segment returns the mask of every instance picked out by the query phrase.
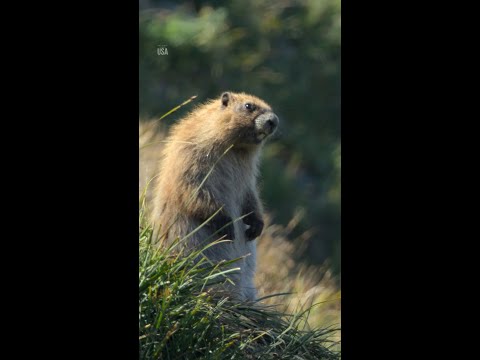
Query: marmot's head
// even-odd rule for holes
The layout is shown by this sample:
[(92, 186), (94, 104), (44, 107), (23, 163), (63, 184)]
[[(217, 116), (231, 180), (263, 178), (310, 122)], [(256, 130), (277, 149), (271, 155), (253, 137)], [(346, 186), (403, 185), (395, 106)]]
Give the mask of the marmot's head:
[(220, 108), (223, 115), (219, 117), (224, 121), (223, 127), (227, 129), (230, 137), (236, 145), (259, 145), (269, 136), (274, 133), (279, 124), (279, 120), (277, 116), (272, 110), (270, 106), (262, 100), (254, 96), (243, 93), (224, 92), (220, 98)]

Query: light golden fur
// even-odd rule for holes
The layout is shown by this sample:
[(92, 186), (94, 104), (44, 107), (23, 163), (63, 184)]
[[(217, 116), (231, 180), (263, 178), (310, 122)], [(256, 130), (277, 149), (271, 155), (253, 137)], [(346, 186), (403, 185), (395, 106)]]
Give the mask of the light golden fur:
[[(218, 210), (222, 208), (221, 215), (234, 220), (250, 212), (255, 224), (260, 223), (260, 233), (262, 227), (263, 209), (258, 197), (257, 179), (260, 151), (264, 142), (264, 138), (273, 132), (262, 133), (265, 122), (260, 119), (276, 117), (269, 105), (259, 98), (243, 93), (227, 93), (219, 98), (210, 101), (200, 106), (172, 127), (164, 148), (160, 165), (160, 176), (154, 191), (154, 204), (152, 219), (158, 235), (169, 241), (177, 237), (181, 238), (193, 231)], [(243, 300), (255, 300), (256, 293), (253, 281), (256, 264), (256, 240), (246, 237), (247, 225), (245, 220), (234, 221), (234, 241), (211, 246), (204, 254), (214, 262), (242, 257), (233, 267), (241, 267), (240, 271), (230, 276), (236, 286), (228, 290), (237, 298)], [(219, 236), (210, 237), (214, 231), (208, 226), (204, 226), (186, 241), (189, 248), (205, 245), (204, 240), (215, 241)], [(246, 103), (255, 104), (255, 111), (249, 111), (244, 108)]]

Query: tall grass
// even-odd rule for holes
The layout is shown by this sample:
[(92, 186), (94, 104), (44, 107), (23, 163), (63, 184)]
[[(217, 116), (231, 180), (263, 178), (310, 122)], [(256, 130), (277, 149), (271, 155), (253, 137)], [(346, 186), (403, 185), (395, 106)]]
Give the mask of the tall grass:
[[(310, 330), (306, 324), (310, 308), (297, 313), (284, 313), (264, 304), (260, 301), (253, 303), (241, 303), (231, 300), (222, 290), (221, 284), (225, 282), (227, 273), (233, 269), (225, 269), (229, 262), (211, 264), (205, 259), (198, 261), (202, 256), (202, 249), (188, 254), (183, 254), (178, 250), (178, 240), (167, 246), (161, 247), (154, 246), (152, 242), (152, 230), (146, 222), (142, 211), (140, 218), (139, 244), (140, 248), (139, 289), (139, 327), (140, 359), (340, 359), (340, 354), (332, 349), (337, 343), (331, 339), (337, 330), (331, 327)], [(208, 246), (215, 246), (214, 242)]]
[[(282, 293), (289, 293), (280, 297), (273, 297), (266, 299), (264, 303), (272, 305), (277, 305), (277, 309), (286, 312), (295, 312), (310, 308), (308, 323), (311, 328), (332, 326), (339, 327), (341, 320), (341, 293), (339, 285), (340, 281), (339, 277), (334, 275), (328, 263), (321, 266), (305, 265), (304, 260), (305, 249), (312, 233), (307, 231), (298, 237), (292, 237), (292, 233), (301, 219), (302, 213), (297, 211), (288, 224), (284, 225), (272, 223), (270, 214), (266, 216), (264, 230), (257, 242), (257, 261), (256, 284), (259, 296)], [(340, 341), (341, 332), (339, 331), (333, 335), (336, 340)]]

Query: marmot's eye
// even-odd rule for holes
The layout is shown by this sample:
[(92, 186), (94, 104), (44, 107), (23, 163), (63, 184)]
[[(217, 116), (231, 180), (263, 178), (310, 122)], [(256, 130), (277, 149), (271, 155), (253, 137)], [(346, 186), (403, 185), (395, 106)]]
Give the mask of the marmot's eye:
[(256, 106), (255, 105), (250, 103), (246, 103), (245, 106), (246, 109), (250, 111), (254, 111), (256, 108)]

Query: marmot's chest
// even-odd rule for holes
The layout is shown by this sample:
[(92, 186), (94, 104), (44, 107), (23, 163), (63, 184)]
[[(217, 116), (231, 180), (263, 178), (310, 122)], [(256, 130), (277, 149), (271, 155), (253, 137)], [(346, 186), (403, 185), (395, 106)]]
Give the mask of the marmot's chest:
[(220, 200), (219, 202), (225, 205), (225, 210), (233, 217), (237, 217), (242, 215), (241, 212), (248, 193), (254, 190), (256, 181), (251, 168), (245, 166), (243, 167), (238, 166), (234, 168), (227, 166), (219, 166), (215, 173), (216, 183), (216, 192), (215, 196)]

